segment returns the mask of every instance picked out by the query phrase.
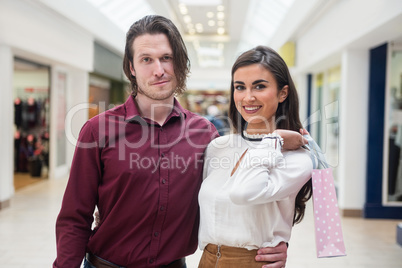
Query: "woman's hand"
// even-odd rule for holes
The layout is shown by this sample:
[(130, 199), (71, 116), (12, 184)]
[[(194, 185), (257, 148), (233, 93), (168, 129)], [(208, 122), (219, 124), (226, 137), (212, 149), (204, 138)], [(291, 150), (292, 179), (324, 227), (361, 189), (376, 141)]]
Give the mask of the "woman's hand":
[(300, 148), (302, 146), (308, 143), (306, 139), (302, 136), (305, 135), (309, 135), (308, 131), (304, 129), (300, 129), (300, 132), (298, 132), (290, 130), (277, 129), (275, 132), (280, 135), (283, 139), (283, 149), (288, 150), (296, 150)]
[(255, 258), (256, 261), (258, 261), (273, 262), (270, 264), (262, 266), (262, 268), (281, 268), (285, 267), (287, 258), (287, 246), (285, 242), (282, 242), (275, 247), (268, 247), (259, 249), (257, 253), (258, 254)]
[(95, 228), (99, 227), (100, 223), (100, 215), (98, 210), (96, 210), (94, 214), (94, 226)]

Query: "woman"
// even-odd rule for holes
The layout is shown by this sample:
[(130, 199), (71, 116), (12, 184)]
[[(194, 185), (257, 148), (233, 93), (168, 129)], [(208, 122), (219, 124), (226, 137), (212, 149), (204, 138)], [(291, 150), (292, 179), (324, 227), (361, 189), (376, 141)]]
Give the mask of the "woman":
[(301, 221), (304, 215), (305, 204), (311, 196), (311, 175), (313, 166), (308, 151), (302, 148), (292, 151), (282, 150), (283, 142), (280, 129), (297, 131), (302, 128), (298, 112), (299, 107), (297, 93), (285, 62), (275, 51), (267, 47), (259, 46), (242, 54), (236, 61), (232, 69), (231, 98), (229, 114), (235, 133), (217, 138), (210, 143), (206, 151), (204, 167), (204, 178), (199, 195), (200, 213), (199, 247), (204, 251), (198, 267), (202, 268), (217, 267), (221, 268), (230, 267), (261, 267), (261, 263), (254, 260), (258, 249), (265, 247), (274, 247), (280, 243), (289, 241), (292, 226)]

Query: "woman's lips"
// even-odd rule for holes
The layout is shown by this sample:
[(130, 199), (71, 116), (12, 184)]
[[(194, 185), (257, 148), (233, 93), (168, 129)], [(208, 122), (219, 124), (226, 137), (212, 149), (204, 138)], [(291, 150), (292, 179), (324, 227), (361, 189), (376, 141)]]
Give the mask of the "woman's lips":
[(262, 106), (243, 106), (243, 109), (246, 113), (251, 114), (252, 114), (258, 111), (261, 107)]

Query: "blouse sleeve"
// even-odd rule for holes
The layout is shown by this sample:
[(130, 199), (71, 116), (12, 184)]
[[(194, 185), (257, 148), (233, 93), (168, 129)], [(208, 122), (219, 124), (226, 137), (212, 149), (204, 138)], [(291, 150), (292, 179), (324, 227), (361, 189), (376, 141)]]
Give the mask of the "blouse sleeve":
[(276, 201), (287, 198), (293, 194), (296, 194), (301, 188), (311, 177), (313, 166), (307, 151), (303, 149), (288, 152), (285, 158), (282, 154), (280, 146), (275, 146), (275, 142), (263, 140), (260, 145), (254, 148), (249, 148), (244, 156), (241, 160), (237, 169), (231, 178), (233, 182), (230, 192), (230, 198), (232, 202), (238, 205), (253, 205)]

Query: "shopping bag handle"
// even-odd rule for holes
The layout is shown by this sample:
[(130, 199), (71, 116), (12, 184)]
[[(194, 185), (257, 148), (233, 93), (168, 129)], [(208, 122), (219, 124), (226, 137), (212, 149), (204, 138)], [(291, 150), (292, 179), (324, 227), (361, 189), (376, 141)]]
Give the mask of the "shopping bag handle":
[(311, 158), (312, 158), (313, 166), (314, 169), (320, 168), (320, 167), (325, 169), (329, 167), (329, 166), (321, 149), (318, 145), (313, 139), (310, 135), (302, 135), (307, 139), (308, 143), (307, 145), (304, 145), (309, 149)]

